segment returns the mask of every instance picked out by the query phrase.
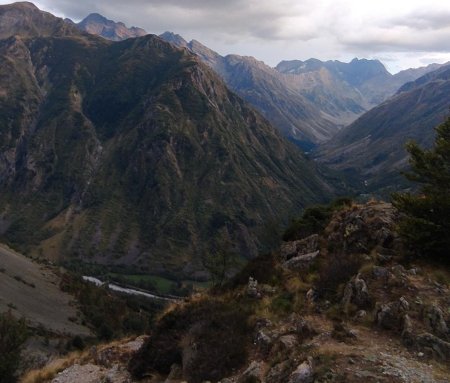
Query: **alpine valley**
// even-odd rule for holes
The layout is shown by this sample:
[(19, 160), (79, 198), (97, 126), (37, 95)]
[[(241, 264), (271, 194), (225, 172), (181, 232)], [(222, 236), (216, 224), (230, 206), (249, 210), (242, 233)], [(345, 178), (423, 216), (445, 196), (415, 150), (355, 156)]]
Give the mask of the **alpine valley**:
[[(390, 74), (379, 60), (355, 58), (348, 63), (335, 60), (283, 60), (273, 68), (252, 57), (218, 53), (198, 41), (188, 41), (172, 31), (157, 36), (94, 12), (79, 22), (76, 4), (61, 1), (54, 9), (65, 9), (74, 20), (57, 17), (28, 2), (0, 5), (0, 383), (138, 383), (353, 383), (366, 382), (405, 383), (420, 382), (441, 383), (450, 382), (450, 114), (450, 64), (434, 64)], [(154, 2), (149, 7), (175, 8), (182, 2)], [(100, 12), (121, 3), (93, 4), (93, 10)], [(186, 1), (187, 6), (202, 8), (208, 2)], [(125, 7), (142, 6), (144, 2), (130, 0)], [(419, 17), (406, 25), (425, 25)]]

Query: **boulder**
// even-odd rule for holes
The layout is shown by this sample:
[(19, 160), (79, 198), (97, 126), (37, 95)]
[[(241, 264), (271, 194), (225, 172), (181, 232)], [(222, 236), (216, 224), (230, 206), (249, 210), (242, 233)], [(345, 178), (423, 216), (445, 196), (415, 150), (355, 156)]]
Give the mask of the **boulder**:
[(288, 381), (290, 373), (292, 370), (291, 363), (288, 361), (284, 361), (282, 362), (277, 364), (270, 369), (267, 374), (265, 378), (266, 383), (277, 383), (284, 382)]
[(272, 346), (273, 342), (272, 338), (268, 335), (267, 335), (262, 329), (257, 332), (255, 337), (254, 339), (254, 343), (256, 346), (259, 352), (263, 354), (267, 354), (269, 353)]
[(106, 372), (105, 376), (102, 381), (102, 382), (107, 383), (131, 383), (132, 381), (131, 374), (123, 368), (119, 367), (119, 365), (114, 365), (113, 367)]
[(450, 360), (450, 342), (447, 342), (430, 333), (424, 333), (417, 336), (414, 340), (414, 344), (417, 348), (421, 349), (428, 350), (435, 356), (443, 360), (448, 361)]
[(306, 298), (307, 302), (312, 303), (314, 303), (317, 299), (317, 292), (313, 289), (309, 289), (306, 294)]
[(244, 371), (237, 381), (239, 383), (245, 383), (250, 382), (254, 383), (261, 382), (263, 378), (264, 368), (264, 363), (259, 361), (252, 361), (248, 368)]
[(408, 314), (405, 314), (403, 319), (402, 328), (402, 334), (401, 334), (403, 342), (407, 345), (412, 345), (414, 336), (413, 333), (413, 325), (411, 319)]
[(278, 340), (278, 344), (279, 342), (280, 349), (288, 351), (288, 350), (292, 350), (298, 343), (297, 335), (289, 334), (287, 335), (282, 335)]
[(307, 270), (312, 264), (315, 260), (319, 254), (319, 250), (316, 251), (311, 253), (296, 256), (292, 258), (291, 258), (282, 264), (282, 265), (285, 269), (292, 270)]
[(399, 300), (383, 305), (379, 308), (376, 314), (376, 321), (379, 326), (386, 329), (395, 330), (401, 330), (403, 323), (404, 314), (405, 315), (409, 309), (409, 304), (403, 296)]
[(284, 262), (290, 259), (298, 256), (316, 252), (319, 247), (318, 241), (319, 237), (316, 233), (301, 240), (285, 242), (281, 245), (280, 252), (281, 261)]
[(444, 317), (442, 310), (437, 305), (432, 305), (424, 310), (424, 321), (427, 328), (430, 332), (439, 337), (445, 340), (449, 339), (449, 330)]
[(258, 290), (258, 281), (255, 279), (251, 277), (249, 277), (247, 288), (247, 290), (246, 291), (248, 296), (254, 298), (260, 298), (261, 296), (260, 292)]
[(288, 382), (291, 383), (313, 383), (314, 379), (313, 365), (313, 361), (311, 357), (309, 357), (309, 358), (298, 366), (291, 374)]
[(391, 273), (387, 268), (379, 266), (374, 266), (372, 270), (372, 274), (375, 279), (389, 279)]
[(334, 327), (331, 336), (335, 339), (341, 342), (345, 342), (349, 340), (354, 339), (357, 337), (356, 332), (352, 330), (347, 328), (347, 326), (342, 323), (338, 322), (334, 324)]
[(301, 318), (296, 321), (295, 322), (295, 330), (298, 337), (300, 341), (303, 341), (312, 337), (318, 334), (318, 333), (312, 325), (304, 319)]
[(77, 382), (96, 383), (101, 382), (105, 377), (105, 370), (101, 367), (96, 365), (90, 364), (81, 365), (75, 364), (59, 373), (51, 382), (54, 383), (79, 383)]
[(370, 296), (368, 288), (366, 283), (360, 276), (360, 274), (358, 274), (346, 285), (341, 303), (347, 313), (349, 304), (351, 303), (356, 305), (358, 309), (370, 307), (372, 302)]

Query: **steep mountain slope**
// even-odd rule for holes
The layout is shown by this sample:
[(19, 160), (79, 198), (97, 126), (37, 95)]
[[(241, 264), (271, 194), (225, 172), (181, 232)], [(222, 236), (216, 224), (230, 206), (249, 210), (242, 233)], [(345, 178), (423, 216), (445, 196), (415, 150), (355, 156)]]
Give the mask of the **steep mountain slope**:
[(225, 80), (226, 84), (251, 104), (285, 135), (303, 147), (307, 149), (316, 143), (328, 140), (335, 134), (339, 122), (316, 106), (299, 92), (298, 88), (294, 87), (291, 79), (252, 57), (233, 55), (222, 56), (195, 40), (188, 43), (181, 36), (166, 32), (159, 37), (177, 46), (186, 48), (197, 55)]
[(127, 28), (124, 23), (112, 21), (97, 13), (92, 13), (80, 22), (76, 24), (76, 27), (83, 31), (101, 36), (110, 40), (117, 41), (121, 41), (130, 38), (140, 37), (146, 35), (147, 33), (144, 29), (135, 27)]
[(179, 47), (184, 47), (197, 54), (205, 62), (220, 74), (230, 88), (234, 90), (261, 112), (286, 136), (292, 139), (306, 149), (329, 140), (343, 127), (353, 122), (362, 114), (394, 94), (405, 82), (413, 80), (439, 67), (438, 63), (425, 67), (404, 71), (392, 76), (378, 60), (355, 59), (348, 63), (333, 61), (322, 62), (316, 59), (311, 59), (304, 62), (296, 60), (282, 62), (274, 69), (251, 57), (232, 55), (222, 56), (195, 40), (187, 42), (181, 36), (166, 31), (161, 37)]
[(423, 146), (429, 146), (434, 141), (434, 128), (443, 121), (448, 112), (448, 106), (450, 102), (450, 66), (443, 66), (437, 70), (427, 74), (413, 82), (404, 85), (397, 94), (379, 106), (368, 112), (342, 131), (330, 142), (322, 146), (317, 153), (318, 160), (336, 169), (343, 170), (358, 177), (361, 183), (365, 182), (366, 186), (363, 190), (372, 191), (379, 191), (383, 189), (394, 190), (406, 185), (403, 177), (399, 172), (407, 168), (407, 154), (404, 148), (405, 144), (408, 140), (414, 140)]
[[(287, 142), (259, 115), (226, 87), (221, 79), (187, 50), (180, 50), (152, 35), (115, 43), (76, 31), (64, 36), (41, 37), (39, 30), (34, 37), (28, 33), (28, 25), (23, 25), (27, 37), (13, 36), (0, 41), (0, 55), (4, 64), (0, 68), (0, 231), (3, 238), (34, 253), (59, 260), (78, 259), (95, 263), (132, 265), (137, 269), (160, 273), (190, 275), (201, 268), (202, 254), (214, 253), (218, 249), (248, 257), (255, 255), (263, 237), (264, 225), (300, 210), (307, 204), (328, 198), (334, 193), (314, 166), (292, 145)], [(51, 29), (61, 25), (61, 19), (52, 18)], [(39, 18), (40, 10), (33, 8), (33, 18)], [(223, 241), (230, 243), (229, 248), (223, 248)], [(19, 8), (17, 24), (22, 20)]]

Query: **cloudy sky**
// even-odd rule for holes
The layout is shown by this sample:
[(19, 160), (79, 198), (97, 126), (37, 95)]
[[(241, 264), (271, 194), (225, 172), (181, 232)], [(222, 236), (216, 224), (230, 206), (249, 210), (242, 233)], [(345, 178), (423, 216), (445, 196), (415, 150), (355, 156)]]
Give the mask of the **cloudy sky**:
[[(111, 19), (124, 22), (129, 26), (139, 26), (151, 33), (159, 34), (167, 30), (181, 34), (187, 40), (196, 39), (222, 54), (234, 53), (253, 56), (274, 67), (280, 60), (318, 58), (323, 60), (336, 59), (349, 62), (353, 57), (380, 59), (392, 73), (410, 67), (422, 66), (434, 62), (442, 63), (450, 60), (450, 0), (246, 0), (95, 0), (39, 0), (34, 3), (41, 8), (57, 15), (79, 21), (89, 13), (97, 12)], [(0, 0), (0, 4), (12, 2)]]

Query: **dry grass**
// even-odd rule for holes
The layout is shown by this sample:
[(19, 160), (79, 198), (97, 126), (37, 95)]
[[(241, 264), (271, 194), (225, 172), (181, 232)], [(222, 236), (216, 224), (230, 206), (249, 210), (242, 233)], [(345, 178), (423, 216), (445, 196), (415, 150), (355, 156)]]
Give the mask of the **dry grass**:
[(37, 370), (32, 370), (27, 373), (20, 379), (20, 383), (40, 383), (47, 382), (51, 380), (60, 372), (76, 363), (81, 364), (86, 364), (89, 360), (89, 354), (87, 350), (82, 352), (78, 351), (77, 352), (73, 352), (62, 358), (55, 359), (48, 364), (42, 368)]

